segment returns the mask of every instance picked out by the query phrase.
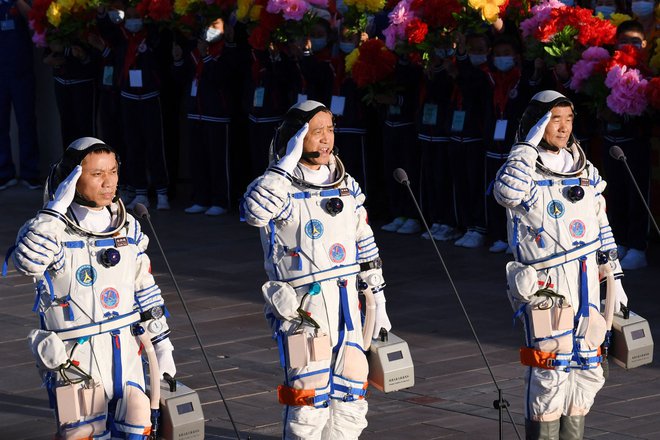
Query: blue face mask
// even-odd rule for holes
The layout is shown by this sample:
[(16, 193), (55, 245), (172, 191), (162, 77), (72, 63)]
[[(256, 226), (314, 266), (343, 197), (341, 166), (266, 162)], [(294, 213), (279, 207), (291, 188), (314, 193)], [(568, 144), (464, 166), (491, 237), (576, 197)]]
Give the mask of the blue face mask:
[(595, 8), (595, 15), (599, 15), (597, 14), (599, 13), (603, 15), (605, 19), (608, 19), (612, 14), (616, 12), (616, 8), (615, 7), (607, 6), (599, 6)]
[(485, 54), (469, 54), (469, 58), (473, 66), (478, 66), (486, 62), (487, 60), (487, 55)]
[(342, 53), (348, 54), (352, 52), (356, 47), (355, 43), (349, 42), (340, 42), (339, 44), (339, 48)]
[(327, 46), (327, 39), (323, 37), (319, 38), (310, 38), (312, 51), (317, 52), (323, 49)]
[(493, 66), (500, 71), (505, 72), (511, 70), (515, 65), (515, 61), (513, 56), (495, 56), (493, 59)]
[(126, 19), (124, 25), (126, 29), (130, 32), (135, 33), (139, 32), (142, 29), (143, 25), (143, 20), (140, 18), (132, 18), (130, 19)]
[(454, 55), (455, 51), (453, 48), (436, 48), (434, 52), (436, 56), (443, 59), (451, 57)]
[(111, 22), (115, 24), (118, 24), (122, 22), (124, 18), (124, 14), (125, 15), (123, 10), (109, 10), (108, 12), (108, 16)]

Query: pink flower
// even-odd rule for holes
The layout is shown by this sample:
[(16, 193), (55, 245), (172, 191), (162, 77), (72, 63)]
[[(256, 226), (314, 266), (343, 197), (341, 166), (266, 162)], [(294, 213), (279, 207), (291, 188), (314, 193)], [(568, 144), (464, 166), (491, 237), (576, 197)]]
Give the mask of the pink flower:
[(414, 16), (414, 12), (410, 11), (410, 6), (411, 0), (401, 0), (388, 15), (391, 24), (402, 25), (406, 25)]
[(278, 13), (285, 8), (287, 1), (285, 0), (268, 0), (268, 3), (266, 7), (267, 12), (274, 14)]
[(383, 30), (383, 34), (385, 37), (385, 44), (388, 49), (393, 50), (395, 46), (397, 37), (397, 32), (396, 25), (390, 25), (385, 29)]
[(32, 38), (33, 43), (38, 47), (47, 47), (46, 37), (45, 33), (42, 33), (34, 32)]
[(616, 113), (622, 115), (626, 114), (636, 116), (641, 115), (647, 106), (647, 100), (645, 92), (648, 81), (641, 76), (639, 70), (616, 65), (608, 73), (604, 84), (612, 90), (606, 101), (609, 108)]
[(531, 8), (531, 17), (525, 20), (520, 23), (520, 29), (521, 29), (523, 38), (531, 37), (535, 34), (536, 30), (540, 28), (542, 24), (550, 18), (550, 13), (552, 9), (564, 7), (565, 5), (558, 0), (546, 0)]
[(285, 5), (282, 10), (284, 19), (291, 20), (300, 21), (309, 8), (309, 4), (303, 0), (284, 0)]
[(605, 49), (601, 47), (588, 47), (582, 54), (582, 59), (590, 61), (595, 61), (597, 62), (609, 58), (610, 56), (609, 52)]

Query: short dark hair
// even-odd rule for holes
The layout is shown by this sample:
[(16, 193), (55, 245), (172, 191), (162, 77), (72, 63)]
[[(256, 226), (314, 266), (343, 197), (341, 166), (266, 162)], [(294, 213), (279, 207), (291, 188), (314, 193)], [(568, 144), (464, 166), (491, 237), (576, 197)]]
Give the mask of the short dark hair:
[(616, 37), (618, 37), (622, 34), (630, 31), (642, 33), (640, 34), (645, 35), (644, 28), (640, 22), (636, 20), (628, 20), (621, 23), (617, 26), (616, 33)]

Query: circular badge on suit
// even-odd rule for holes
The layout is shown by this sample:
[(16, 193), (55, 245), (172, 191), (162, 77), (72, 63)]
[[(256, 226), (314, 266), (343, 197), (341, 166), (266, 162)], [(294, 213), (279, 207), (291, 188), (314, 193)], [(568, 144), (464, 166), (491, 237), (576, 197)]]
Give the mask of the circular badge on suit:
[(563, 216), (565, 212), (565, 208), (562, 202), (558, 200), (551, 200), (547, 206), (547, 212), (550, 217), (557, 219)]
[(572, 237), (577, 238), (582, 238), (585, 234), (586, 230), (586, 226), (583, 221), (582, 221), (578, 219), (572, 221), (569, 225), (569, 230)]
[(314, 219), (310, 219), (305, 226), (305, 232), (308, 237), (312, 239), (317, 239), (321, 237), (324, 233), (324, 229), (323, 225), (320, 220)]
[(78, 268), (76, 272), (76, 280), (82, 285), (86, 287), (93, 285), (96, 279), (96, 270), (90, 265), (83, 265)]
[(119, 292), (114, 288), (110, 287), (103, 290), (100, 295), (100, 298), (102, 306), (107, 309), (113, 309), (117, 307), (119, 303)]
[(329, 254), (330, 259), (335, 263), (340, 263), (344, 261), (346, 257), (346, 251), (343, 245), (339, 243), (335, 243), (330, 247)]

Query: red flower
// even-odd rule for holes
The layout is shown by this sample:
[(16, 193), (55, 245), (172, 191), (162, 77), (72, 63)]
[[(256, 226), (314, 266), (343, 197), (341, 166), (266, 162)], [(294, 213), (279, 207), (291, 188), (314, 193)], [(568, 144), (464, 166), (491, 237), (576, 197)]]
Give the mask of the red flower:
[(646, 93), (649, 105), (656, 110), (660, 110), (660, 77), (655, 77), (648, 81), (646, 89)]
[(35, 0), (32, 4), (32, 8), (28, 14), (28, 17), (31, 22), (32, 27), (35, 32), (42, 34), (45, 32), (48, 25), (46, 14), (49, 7), (53, 0)]
[(375, 38), (365, 41), (360, 47), (359, 45), (359, 56), (352, 67), (351, 74), (358, 87), (364, 87), (387, 79), (393, 75), (395, 68), (397, 59), (395, 54), (388, 49), (383, 41)]
[(415, 12), (416, 16), (422, 18), (431, 28), (440, 27), (452, 28), (457, 25), (452, 13), (461, 13), (462, 7), (458, 0), (414, 0), (411, 4), (410, 9)]
[(155, 21), (164, 21), (169, 20), (172, 15), (173, 9), (173, 2), (166, 0), (151, 0), (149, 4), (149, 16)]
[(406, 26), (405, 33), (409, 44), (418, 44), (423, 42), (428, 32), (428, 25), (422, 21), (418, 18), (413, 18)]
[(576, 39), (582, 46), (600, 46), (613, 44), (615, 40), (616, 27), (611, 22), (593, 16), (593, 10), (579, 7), (564, 7), (552, 9), (550, 13), (550, 18), (538, 28), (535, 34), (535, 38), (541, 41), (546, 42), (550, 41), (555, 34), (564, 29), (567, 25), (578, 31)]
[(608, 72), (614, 65), (625, 66), (632, 68), (638, 68), (640, 64), (641, 58), (641, 52), (635, 46), (629, 45), (625, 45), (620, 48), (614, 52), (614, 54), (609, 61), (607, 68)]

